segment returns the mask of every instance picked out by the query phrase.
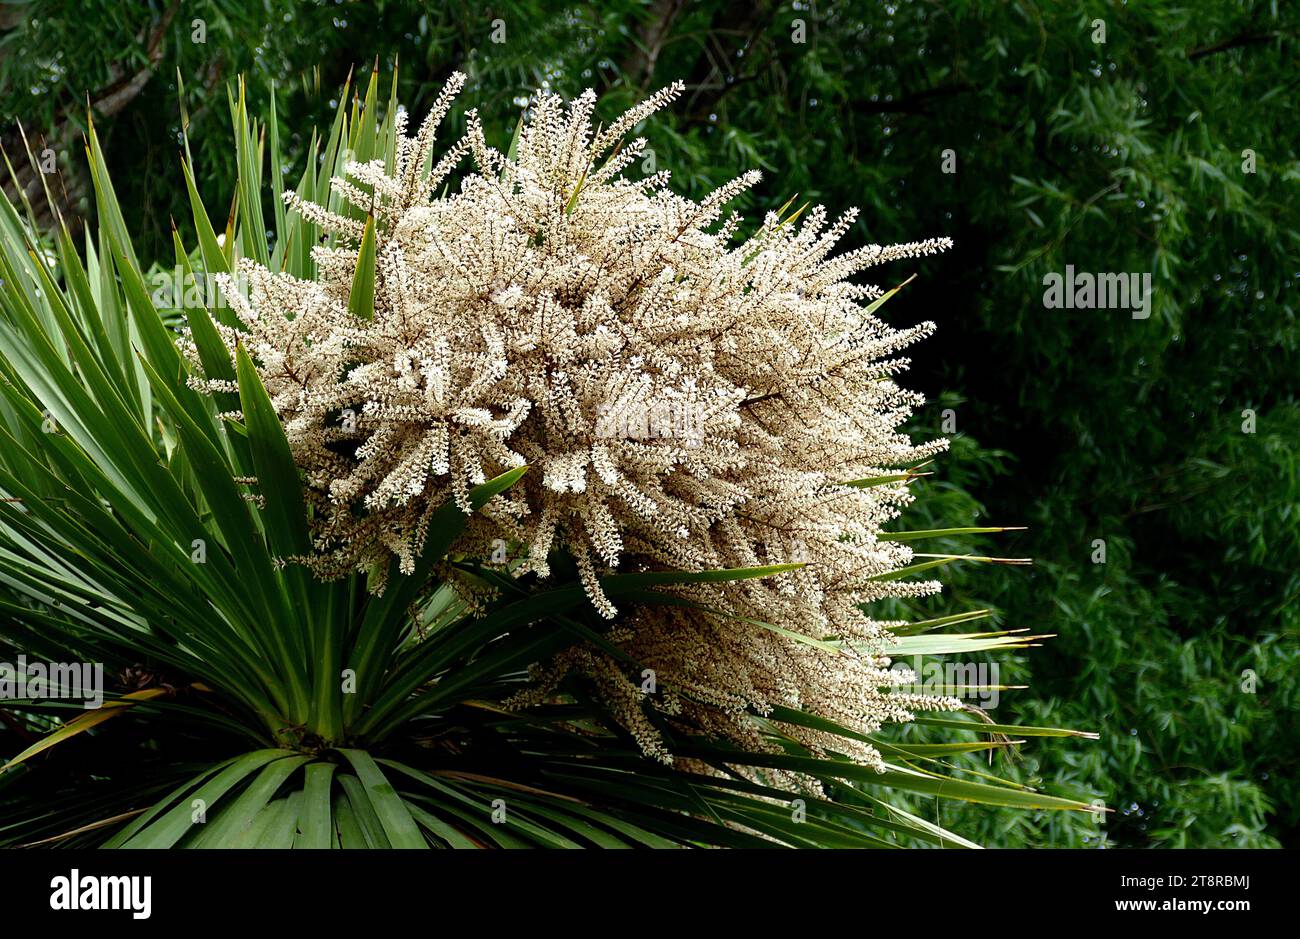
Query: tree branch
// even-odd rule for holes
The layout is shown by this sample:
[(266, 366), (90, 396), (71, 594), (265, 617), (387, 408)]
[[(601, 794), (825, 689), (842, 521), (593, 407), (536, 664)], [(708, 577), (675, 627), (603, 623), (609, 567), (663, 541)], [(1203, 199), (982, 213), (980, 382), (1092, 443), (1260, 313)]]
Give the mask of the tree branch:
[(971, 82), (962, 81), (945, 84), (898, 97), (890, 101), (866, 101), (855, 103), (853, 110), (858, 113), (867, 114), (900, 113), (920, 113), (926, 104), (934, 100), (974, 91), (975, 87)]
[(1189, 61), (1193, 61), (1235, 48), (1265, 43), (1280, 36), (1280, 32), (1273, 32), (1250, 34), (1242, 34), (1216, 44), (1195, 49), (1188, 52), (1187, 57)]

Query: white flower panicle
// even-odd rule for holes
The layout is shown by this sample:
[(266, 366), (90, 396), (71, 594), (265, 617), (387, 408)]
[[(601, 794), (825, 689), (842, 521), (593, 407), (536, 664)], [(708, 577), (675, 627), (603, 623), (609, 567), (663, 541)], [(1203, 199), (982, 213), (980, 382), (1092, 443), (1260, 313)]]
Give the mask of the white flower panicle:
[[(923, 399), (892, 380), (909, 363), (899, 352), (934, 329), (930, 323), (896, 331), (871, 312), (884, 291), (847, 280), (870, 266), (945, 250), (948, 238), (831, 254), (857, 214), (831, 221), (820, 206), (795, 223), (770, 213), (756, 233), (740, 241), (728, 203), (760, 179), (748, 172), (697, 202), (671, 192), (666, 172), (633, 181), (622, 174), (644, 152), (644, 139), (620, 143), (643, 120), (681, 94), (680, 83), (662, 90), (599, 132), (591, 126), (596, 97), (590, 90), (571, 102), (540, 92), (511, 159), (486, 144), (477, 115), (469, 112), (466, 136), (434, 162), (434, 136), (464, 78), (454, 76), (414, 138), (400, 140), (395, 165), (352, 163), (331, 188), (337, 199), (375, 217), (377, 256), (373, 319), (361, 320), (348, 311), (364, 222), (288, 195), (289, 206), (334, 235), (337, 247), (315, 246), (318, 277), (310, 283), (242, 261), (249, 296), (228, 291), (242, 329), (220, 328), (229, 348), (241, 343), (254, 361), (305, 476), (316, 550), (308, 561), (321, 576), (384, 569), (394, 554), (408, 573), (421, 552), (433, 512), (451, 499), (467, 511), (469, 489), (513, 467), (530, 466), (521, 482), (473, 517), (459, 550), (487, 559), (497, 538), (517, 547), (515, 572), (547, 574), (556, 551), (571, 558), (597, 610), (617, 620), (609, 639), (656, 677), (649, 692), (641, 676), (594, 647), (577, 647), (534, 667), (534, 687), (514, 705), (543, 700), (571, 671), (586, 675), (646, 751), (667, 760), (653, 713), (747, 745), (765, 745), (753, 715), (800, 707), (867, 734), (918, 709), (954, 709), (960, 702), (904, 692), (912, 676), (889, 668), (890, 631), (861, 611), (870, 600), (934, 592), (938, 583), (878, 579), (909, 563), (909, 547), (876, 537), (912, 498), (903, 482), (853, 486), (852, 481), (884, 476), (944, 449), (946, 440), (916, 446), (898, 429)], [(661, 605), (617, 611), (597, 582), (608, 570), (706, 570), (794, 562), (806, 567), (765, 579), (676, 588), (713, 612)], [(814, 749), (845, 739), (782, 725)], [(447, 180), (466, 155), (476, 164), (452, 193)], [(880, 767), (876, 749), (862, 743), (853, 756)], [(196, 378), (199, 388), (228, 390), (223, 383)]]

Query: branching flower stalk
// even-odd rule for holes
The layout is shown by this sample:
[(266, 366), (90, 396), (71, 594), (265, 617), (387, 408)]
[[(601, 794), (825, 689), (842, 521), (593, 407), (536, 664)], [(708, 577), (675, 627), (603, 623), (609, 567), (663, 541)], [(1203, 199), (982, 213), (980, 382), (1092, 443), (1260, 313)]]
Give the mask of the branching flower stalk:
[[(412, 139), (399, 124), (397, 159), (350, 164), (332, 192), (359, 212), (343, 215), (288, 193), (288, 206), (336, 237), (311, 251), (319, 276), (303, 281), (247, 261), (222, 284), (242, 327), (219, 327), (232, 356), (238, 343), (252, 356), (307, 483), (315, 552), (303, 561), (323, 577), (386, 569), (392, 555), (410, 572), (436, 509), (451, 498), (468, 510), (468, 489), (512, 467), (530, 466), (522, 482), (473, 520), (457, 550), (486, 560), (503, 542), (514, 548), (513, 574), (548, 574), (556, 551), (572, 558), (594, 607), (615, 621), (606, 636), (627, 658), (582, 644), (534, 666), (532, 689), (511, 702), (519, 708), (544, 700), (574, 671), (587, 676), (646, 753), (671, 760), (650, 715), (655, 711), (750, 748), (766, 746), (756, 715), (798, 707), (865, 734), (924, 710), (955, 710), (960, 701), (901, 691), (915, 676), (889, 667), (890, 631), (862, 610), (871, 600), (933, 593), (939, 583), (881, 578), (909, 564), (909, 546), (877, 537), (912, 497), (905, 484), (848, 485), (892, 473), (945, 448), (943, 439), (915, 446), (899, 428), (923, 399), (893, 381), (909, 362), (899, 352), (932, 331), (933, 323), (893, 330), (872, 313), (884, 291), (849, 279), (870, 266), (939, 252), (952, 243), (939, 239), (831, 254), (857, 213), (831, 221), (820, 206), (796, 222), (772, 212), (749, 238), (729, 204), (760, 178), (748, 172), (696, 202), (671, 192), (667, 171), (634, 181), (623, 172), (641, 157), (647, 142), (623, 138), (682, 91), (680, 83), (662, 90), (603, 129), (593, 129), (594, 92), (571, 101), (540, 93), (509, 157), (488, 145), (476, 113), (468, 112), (466, 135), (434, 162), (435, 135), (464, 79), (456, 74)], [(614, 607), (597, 580), (606, 571), (733, 569), (786, 562), (805, 566), (771, 578), (674, 588), (697, 606)], [(374, 299), (358, 315), (355, 285), (368, 229), (374, 233)], [(782, 727), (814, 750), (846, 741), (802, 727)], [(879, 752), (862, 742), (850, 756), (880, 769)], [(466, 155), (474, 164), (454, 192), (443, 192)], [(197, 377), (194, 385), (208, 392), (237, 390), (229, 383)]]

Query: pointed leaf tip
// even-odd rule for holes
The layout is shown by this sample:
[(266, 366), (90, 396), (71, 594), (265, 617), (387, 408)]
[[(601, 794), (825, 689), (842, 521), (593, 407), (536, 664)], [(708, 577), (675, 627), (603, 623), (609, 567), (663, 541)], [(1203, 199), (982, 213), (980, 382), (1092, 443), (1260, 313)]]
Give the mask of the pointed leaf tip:
[(349, 311), (359, 319), (369, 320), (373, 319), (375, 310), (376, 247), (375, 221), (372, 213), (367, 218), (360, 247), (349, 300)]

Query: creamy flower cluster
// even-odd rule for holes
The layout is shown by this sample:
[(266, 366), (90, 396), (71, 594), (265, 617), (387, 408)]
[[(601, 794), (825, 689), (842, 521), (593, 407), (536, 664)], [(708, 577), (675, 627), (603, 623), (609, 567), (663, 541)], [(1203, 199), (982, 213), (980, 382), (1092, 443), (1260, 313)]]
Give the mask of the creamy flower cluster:
[[(243, 328), (221, 327), (224, 341), (249, 351), (284, 426), (311, 500), (316, 554), (308, 560), (322, 576), (385, 568), (392, 555), (411, 571), (434, 511), (450, 498), (466, 508), (468, 489), (515, 466), (530, 466), (522, 481), (475, 518), (458, 550), (486, 559), (503, 542), (511, 547), (513, 572), (549, 574), (556, 551), (571, 557), (597, 610), (615, 621), (608, 636), (638, 668), (583, 645), (534, 667), (535, 685), (515, 705), (544, 700), (569, 673), (585, 675), (647, 752), (668, 760), (654, 714), (751, 746), (766, 746), (755, 716), (779, 706), (802, 708), (868, 734), (919, 709), (952, 709), (960, 702), (903, 692), (911, 676), (889, 669), (890, 632), (861, 611), (873, 599), (934, 592), (938, 583), (877, 579), (909, 563), (910, 549), (876, 536), (912, 497), (903, 482), (851, 487), (851, 481), (888, 474), (942, 450), (944, 440), (916, 446), (898, 429), (922, 399), (893, 381), (908, 362), (898, 353), (934, 327), (891, 328), (870, 312), (882, 289), (848, 282), (866, 267), (944, 250), (947, 238), (831, 255), (856, 213), (831, 220), (819, 206), (795, 222), (772, 214), (747, 238), (727, 205), (760, 178), (749, 172), (697, 201), (672, 193), (667, 171), (634, 180), (623, 173), (644, 154), (644, 139), (625, 140), (644, 119), (680, 94), (680, 84), (663, 90), (599, 131), (593, 128), (594, 92), (570, 101), (539, 93), (511, 159), (488, 145), (475, 111), (467, 114), (467, 134), (434, 161), (435, 134), (464, 78), (455, 75), (413, 139), (400, 132), (396, 166), (354, 162), (332, 185), (335, 212), (288, 195), (289, 206), (336, 236), (333, 245), (313, 248), (319, 276), (307, 282), (243, 261), (239, 271), (251, 290), (228, 297)], [(679, 595), (709, 608), (646, 606), (617, 611), (597, 581), (607, 571), (734, 568), (803, 561), (803, 569), (761, 580), (677, 588)], [(366, 212), (374, 215), (378, 244), (374, 319), (360, 320), (348, 310)], [(846, 747), (844, 739), (786, 726), (810, 747)], [(879, 767), (878, 751), (863, 742), (852, 755)], [(473, 163), (454, 188), (448, 183), (466, 155)], [(198, 377), (194, 384), (212, 392), (228, 386)]]

